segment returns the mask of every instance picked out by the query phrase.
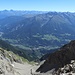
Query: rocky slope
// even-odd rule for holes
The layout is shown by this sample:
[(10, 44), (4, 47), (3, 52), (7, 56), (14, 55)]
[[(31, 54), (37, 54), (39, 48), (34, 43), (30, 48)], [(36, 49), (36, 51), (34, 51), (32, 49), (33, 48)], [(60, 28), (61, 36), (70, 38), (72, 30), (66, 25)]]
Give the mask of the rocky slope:
[[(19, 48), (14, 47), (11, 45), (2, 40), (0, 40), (0, 75), (27, 75), (25, 74), (30, 75), (32, 74), (30, 73), (35, 73), (33, 72), (37, 69), (37, 65), (36, 67), (35, 62), (28, 61), (25, 57), (26, 57), (26, 55), (22, 53), (22, 54), (20, 53), (24, 51), (21, 50), (20, 52)], [(27, 58), (29, 58), (30, 55), (29, 54)]]
[(15, 64), (14, 66), (14, 62), (18, 63), (22, 63), (21, 59), (13, 53), (5, 50), (1, 48), (0, 49), (0, 75), (20, 75), (19, 72), (17, 72), (14, 68)]
[[(72, 60), (75, 60), (75, 40), (70, 42), (71, 42), (61, 47), (59, 50), (49, 55), (49, 57), (46, 59), (46, 61), (44, 62), (44, 64), (41, 65), (39, 68), (37, 69), (38, 73), (39, 71), (43, 73), (44, 72), (45, 73), (51, 70), (54, 69), (55, 72), (57, 71), (58, 73), (59, 69), (61, 69), (62, 67), (66, 67), (68, 65), (69, 67), (72, 68), (72, 70), (69, 71), (69, 72), (72, 72), (75, 68), (73, 69), (74, 66), (75, 66), (75, 65), (72, 65)], [(61, 74), (54, 74), (54, 75), (61, 75)], [(69, 66), (70, 63), (71, 65)], [(74, 63), (75, 64), (75, 62)], [(74, 72), (75, 73), (75, 71)], [(72, 67), (73, 66), (73, 67)], [(66, 72), (66, 71), (65, 71)], [(54, 72), (53, 72), (54, 73)], [(67, 75), (67, 74), (66, 74)]]
[(16, 54), (25, 58), (30, 61), (32, 61), (38, 59), (37, 53), (36, 55), (34, 49), (33, 51), (29, 49), (24, 49), (17, 47), (11, 45), (3, 40), (0, 39), (0, 47), (7, 50), (7, 51), (11, 51)]
[(28, 62), (26, 58), (25, 60), (23, 57), (17, 55), (10, 51), (8, 51), (0, 47), (0, 75), (32, 75), (32, 73), (34, 73), (37, 67), (36, 68), (35, 63), (33, 64)]

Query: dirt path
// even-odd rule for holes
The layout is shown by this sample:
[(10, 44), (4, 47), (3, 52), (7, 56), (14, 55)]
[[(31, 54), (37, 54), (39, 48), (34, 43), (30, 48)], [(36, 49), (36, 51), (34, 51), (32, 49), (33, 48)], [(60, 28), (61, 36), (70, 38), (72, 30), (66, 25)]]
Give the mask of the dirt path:
[(22, 75), (31, 75), (31, 73), (34, 73), (37, 68), (37, 66), (34, 66), (27, 63), (24, 64), (14, 63), (15, 66), (14, 67), (16, 71)]

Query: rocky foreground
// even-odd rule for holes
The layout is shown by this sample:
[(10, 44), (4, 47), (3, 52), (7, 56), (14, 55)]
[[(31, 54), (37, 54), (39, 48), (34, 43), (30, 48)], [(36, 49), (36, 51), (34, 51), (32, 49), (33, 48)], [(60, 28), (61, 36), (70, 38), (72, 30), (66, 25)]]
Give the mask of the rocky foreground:
[(53, 69), (45, 73), (39, 73), (36, 75), (75, 75), (75, 60), (71, 60), (70, 64), (69, 64), (64, 65), (64, 67), (60, 68), (57, 70)]
[(71, 63), (64, 66), (65, 67), (60, 68), (56, 71), (54, 71), (52, 75), (75, 75), (75, 60), (71, 60)]
[(37, 75), (75, 75), (75, 40), (74, 40), (69, 43), (63, 46), (59, 49), (57, 49), (59, 50), (55, 52), (49, 55), (49, 56), (46, 60), (36, 71), (42, 73)]
[(26, 59), (25, 61), (27, 62), (23, 62), (21, 57), (20, 57), (17, 55), (16, 55), (13, 53), (9, 51), (5, 50), (1, 48), (0, 49), (0, 75), (32, 75), (37, 68), (35, 65), (31, 64), (28, 63)]
[(0, 49), (0, 75), (75, 75), (75, 41), (71, 41), (70, 43), (63, 46), (55, 52), (49, 55), (49, 56), (44, 62), (40, 62), (42, 63), (38, 65), (40, 66), (36, 66), (35, 64), (28, 64), (30, 63), (26, 61), (28, 60), (22, 58), (22, 57), (19, 56), (10, 51), (5, 50), (1, 48)]

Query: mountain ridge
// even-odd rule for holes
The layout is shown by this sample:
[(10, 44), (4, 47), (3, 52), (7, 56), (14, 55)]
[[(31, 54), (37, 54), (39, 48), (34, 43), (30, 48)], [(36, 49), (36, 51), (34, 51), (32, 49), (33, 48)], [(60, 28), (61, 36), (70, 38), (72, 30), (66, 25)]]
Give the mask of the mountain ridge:
[(23, 16), (28, 17), (32, 17), (38, 14), (47, 13), (46, 11), (25, 11), (21, 10), (23, 11), (19, 10), (4, 10), (0, 11), (0, 19), (2, 19), (6, 17), (13, 16)]
[[(12, 28), (14, 28), (10, 30), (12, 30), (12, 32), (2, 35), (5, 37), (7, 36), (8, 37), (9, 35), (9, 39), (10, 37), (11, 39), (10, 34), (14, 34), (12, 37), (14, 38), (16, 36), (18, 38), (19, 38), (21, 37), (19, 36), (23, 36), (20, 38), (23, 38), (24, 39), (25, 37), (27, 41), (28, 40), (27, 37), (31, 40), (33, 40), (29, 38), (34, 38), (36, 42), (36, 39), (38, 39), (42, 41), (42, 43), (44, 39), (45, 40), (48, 41), (46, 40), (47, 36), (45, 39), (45, 35), (48, 35), (48, 37), (55, 37), (55, 39), (58, 43), (60, 40), (60, 39), (64, 39), (63, 35), (64, 36), (65, 34), (66, 38), (65, 36), (65, 41), (68, 41), (71, 36), (71, 38), (74, 38), (74, 31), (75, 33), (74, 26), (74, 21), (72, 21), (73, 19), (70, 21), (72, 22), (68, 21), (71, 19), (67, 19), (71, 17), (69, 15), (70, 13), (72, 17), (73, 16), (70, 12), (69, 14), (67, 13), (59, 13), (53, 12), (55, 13), (49, 12), (51, 13), (43, 14), (39, 15), (32, 18), (28, 18), (24, 20), (21, 22), (15, 24), (13, 24), (17, 26), (13, 26), (12, 24)], [(63, 18), (65, 17), (64, 14), (67, 16), (66, 14), (68, 14), (68, 18)], [(53, 17), (52, 18), (48, 16), (52, 16), (53, 14)], [(15, 34), (17, 34), (17, 36), (15, 35)], [(68, 39), (68, 40), (66, 39), (67, 37)], [(15, 29), (18, 28), (17, 30)], [(44, 17), (45, 15), (45, 19)], [(67, 31), (66, 29), (67, 27)], [(40, 39), (41, 37), (42, 39)], [(14, 32), (13, 30), (14, 29)]]
[(55, 52), (49, 55), (49, 56), (44, 63), (45, 64), (43, 64), (36, 70), (42, 72), (46, 72), (52, 69), (58, 70), (59, 68), (64, 67), (64, 65), (70, 64), (71, 60), (75, 60), (75, 56), (74, 58), (75, 54), (75, 40), (74, 40), (69, 43), (63, 46)]
[[(31, 50), (35, 50), (37, 55), (37, 53), (41, 55), (38, 56), (41, 56), (45, 54), (44, 50), (45, 51), (49, 51), (49, 50), (61, 47), (62, 45), (67, 43), (71, 40), (74, 40), (75, 38), (75, 13), (65, 12), (47, 12), (49, 13), (39, 14), (38, 14), (32, 17), (27, 18), (25, 17), (20, 16), (21, 18), (18, 19), (16, 23), (14, 22), (15, 18), (16, 17), (12, 18), (11, 19), (11, 15), (8, 19), (8, 23), (7, 20), (7, 18), (4, 18), (5, 22), (1, 23), (2, 22), (0, 19), (0, 30), (1, 38), (5, 40), (11, 44), (16, 45), (20, 47), (22, 46), (26, 48), (26, 49), (29, 48)], [(12, 20), (12, 24), (11, 22)]]

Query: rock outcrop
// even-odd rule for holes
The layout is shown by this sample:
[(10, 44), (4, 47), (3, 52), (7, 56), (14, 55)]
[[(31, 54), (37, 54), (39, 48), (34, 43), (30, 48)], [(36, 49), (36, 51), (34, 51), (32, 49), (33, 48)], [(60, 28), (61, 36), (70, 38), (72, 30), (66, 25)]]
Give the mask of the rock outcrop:
[(35, 69), (37, 69), (37, 67), (35, 63), (34, 62), (34, 66), (33, 64), (32, 66), (33, 62), (30, 62), (26, 59), (18, 55), (17, 55), (10, 51), (8, 51), (0, 47), (0, 75), (33, 75), (34, 72), (35, 74)]
[(3, 50), (5, 49), (0, 48), (0, 75), (20, 75), (20, 73), (15, 70), (14, 65), (15, 67), (14, 62), (18, 63), (22, 63), (18, 58), (20, 57), (17, 58), (15, 54), (9, 51)]
[(69, 64), (70, 64), (71, 60), (75, 60), (75, 40), (72, 41), (68, 44), (67, 44), (62, 47), (57, 51), (49, 55), (49, 56), (44, 63), (45, 64), (43, 64), (35, 71), (40, 72), (38, 71), (42, 72), (46, 72), (49, 71), (53, 69), (55, 69), (56, 72), (59, 68), (65, 67), (63, 66)]
[(56, 71), (53, 72), (53, 75), (75, 75), (75, 60), (71, 60), (71, 63), (66, 65), (63, 66), (65, 67), (60, 68)]

